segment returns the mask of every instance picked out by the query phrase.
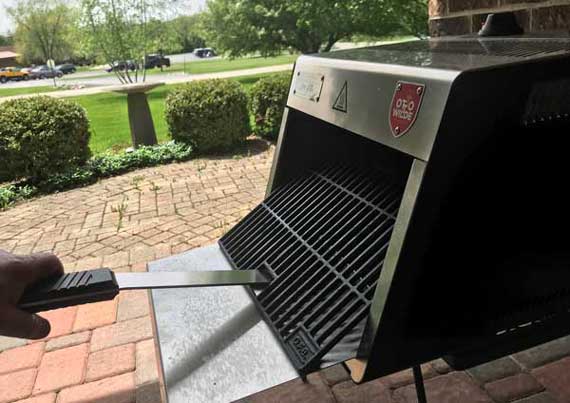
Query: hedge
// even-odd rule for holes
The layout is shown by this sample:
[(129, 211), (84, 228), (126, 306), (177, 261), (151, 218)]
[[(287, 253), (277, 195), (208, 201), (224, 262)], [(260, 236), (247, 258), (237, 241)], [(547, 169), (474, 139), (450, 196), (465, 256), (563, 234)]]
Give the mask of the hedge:
[(191, 82), (180, 88), (174, 90), (166, 97), (165, 116), (171, 137), (176, 141), (190, 144), (200, 153), (228, 149), (245, 140), (251, 132), (249, 117), (247, 95), (239, 83), (231, 80), (215, 79)]
[(89, 123), (84, 109), (76, 103), (70, 101), (43, 96), (12, 100), (2, 103), (0, 110), (0, 181), (8, 181), (24, 178), (46, 178), (55, 173), (84, 164), (91, 155), (88, 144), (90, 136)]
[(130, 153), (112, 154), (105, 154), (93, 157), (84, 166), (70, 169), (52, 175), (48, 178), (38, 179), (29, 179), (16, 184), (0, 187), (0, 209), (4, 209), (15, 202), (42, 194), (48, 194), (94, 183), (99, 179), (113, 176), (139, 168), (148, 167), (173, 162), (179, 162), (189, 160), (192, 156), (192, 148), (188, 145), (170, 142), (165, 144), (152, 147), (142, 146)]
[(261, 79), (252, 86), (250, 96), (251, 108), (255, 123), (254, 133), (267, 138), (274, 139), (278, 136), (285, 107), (288, 95), (290, 82), (290, 73), (285, 74), (279, 74), (269, 77)]

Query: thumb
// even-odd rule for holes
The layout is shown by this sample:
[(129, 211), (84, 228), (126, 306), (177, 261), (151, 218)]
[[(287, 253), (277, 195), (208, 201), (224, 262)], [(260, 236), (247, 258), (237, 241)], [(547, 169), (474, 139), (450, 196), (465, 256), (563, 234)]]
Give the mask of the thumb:
[(0, 334), (5, 336), (29, 339), (40, 339), (46, 337), (49, 333), (51, 329), (49, 322), (45, 319), (38, 315), (28, 313), (9, 305), (2, 305), (0, 308)]

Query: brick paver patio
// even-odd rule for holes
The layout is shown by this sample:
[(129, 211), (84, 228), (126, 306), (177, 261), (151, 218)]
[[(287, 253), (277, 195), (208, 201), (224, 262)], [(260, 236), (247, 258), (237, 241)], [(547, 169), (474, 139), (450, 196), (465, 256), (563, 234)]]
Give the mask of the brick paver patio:
[[(251, 152), (241, 157), (223, 157), (141, 170), (106, 180), (91, 186), (41, 198), (0, 213), (0, 248), (17, 253), (51, 251), (61, 256), (68, 272), (105, 266), (120, 271), (145, 271), (147, 262), (213, 242), (260, 201), (264, 193), (272, 158), (272, 149), (258, 142), (250, 146)], [(63, 309), (42, 314), (52, 320), (52, 331), (47, 339), (30, 343), (19, 339), (0, 338), (0, 403), (77, 403), (81, 402), (114, 403), (159, 403), (160, 397), (153, 334), (146, 291), (124, 292), (113, 301)], [(429, 403), (469, 403), (498, 402), (541, 403), (570, 403), (570, 338), (563, 338), (552, 343), (463, 372), (453, 372), (441, 359), (423, 366)], [(337, 366), (310, 376), (304, 385), (300, 379), (247, 399), (250, 403), (267, 402), (416, 403), (410, 370), (358, 386), (353, 385), (343, 367)]]

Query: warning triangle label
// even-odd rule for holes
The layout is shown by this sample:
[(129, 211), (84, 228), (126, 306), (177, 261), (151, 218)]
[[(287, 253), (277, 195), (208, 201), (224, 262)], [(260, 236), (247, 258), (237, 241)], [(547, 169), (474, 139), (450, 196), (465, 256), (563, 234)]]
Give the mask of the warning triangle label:
[(346, 113), (348, 112), (348, 84), (345, 80), (345, 82), (339, 94), (336, 99), (335, 103), (333, 105), (333, 109), (339, 111)]

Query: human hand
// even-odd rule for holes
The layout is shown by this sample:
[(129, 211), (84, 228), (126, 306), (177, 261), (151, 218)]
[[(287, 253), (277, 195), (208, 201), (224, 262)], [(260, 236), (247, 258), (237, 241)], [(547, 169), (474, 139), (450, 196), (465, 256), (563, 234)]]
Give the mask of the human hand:
[(16, 255), (0, 250), (0, 335), (30, 339), (39, 339), (47, 336), (50, 331), (50, 325), (47, 320), (37, 315), (28, 313), (17, 308), (17, 304), (28, 285), (32, 284), (44, 278), (63, 273), (63, 265), (55, 255), (46, 253), (27, 255)]

